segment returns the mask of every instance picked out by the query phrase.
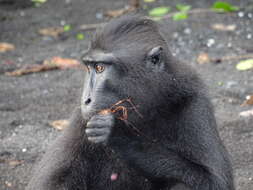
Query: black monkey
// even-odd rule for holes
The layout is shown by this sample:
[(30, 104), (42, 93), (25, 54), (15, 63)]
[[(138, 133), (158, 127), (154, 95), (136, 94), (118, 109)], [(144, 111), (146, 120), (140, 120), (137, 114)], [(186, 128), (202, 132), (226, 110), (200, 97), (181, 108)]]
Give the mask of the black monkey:
[[(88, 51), (82, 58), (87, 71), (80, 108), (75, 109), (70, 125), (49, 149), (37, 168), (27, 188), (29, 190), (110, 190), (117, 189), (132, 190), (169, 189), (178, 183), (182, 183), (189, 188), (195, 190), (234, 190), (232, 171), (227, 152), (224, 147), (218, 134), (212, 107), (206, 95), (203, 84), (196, 74), (191, 69), (175, 60), (169, 52), (167, 44), (161, 33), (157, 24), (149, 19), (132, 15), (126, 15), (110, 22), (97, 32)], [(131, 99), (116, 106), (126, 108), (127, 114), (125, 118), (120, 117), (126, 113), (122, 108), (123, 114), (118, 108), (117, 112), (113, 112), (111, 105), (127, 98)], [(99, 111), (110, 108), (106, 114)]]

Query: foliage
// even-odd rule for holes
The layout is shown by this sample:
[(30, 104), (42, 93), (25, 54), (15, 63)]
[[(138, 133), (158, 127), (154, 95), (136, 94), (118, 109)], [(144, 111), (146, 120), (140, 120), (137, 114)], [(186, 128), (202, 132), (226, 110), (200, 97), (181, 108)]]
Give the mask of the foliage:
[(30, 0), (34, 3), (35, 7), (40, 7), (41, 5), (42, 4), (47, 2), (47, 0)]
[(163, 16), (169, 12), (170, 12), (171, 8), (169, 7), (164, 6), (162, 7), (158, 7), (154, 8), (149, 11), (149, 15), (153, 17), (159, 17)]
[(63, 29), (65, 33), (66, 32), (67, 32), (71, 30), (72, 29), (71, 25), (64, 25)]
[(185, 12), (190, 10), (191, 8), (191, 6), (190, 5), (178, 4), (177, 3), (176, 8), (180, 11)]
[(76, 36), (76, 39), (79, 40), (83, 40), (84, 39), (84, 35), (82, 33), (78, 33)]
[(145, 3), (151, 3), (157, 1), (155, 0), (144, 0)]
[(189, 5), (182, 4), (178, 4), (177, 3), (176, 8), (180, 11), (176, 13), (173, 15), (173, 20), (176, 21), (180, 20), (184, 20), (188, 18), (188, 12), (191, 8), (191, 6)]
[(250, 70), (248, 69), (253, 69), (253, 59), (248, 59), (246, 60), (241, 61), (236, 65), (236, 69), (241, 71)]
[(213, 4), (212, 9), (218, 12), (229, 12), (238, 11), (239, 9), (239, 7), (237, 6), (232, 5), (229, 3), (221, 1), (217, 1)]
[(178, 12), (173, 15), (173, 20), (176, 21), (180, 20), (184, 20), (188, 18), (188, 16), (187, 12)]

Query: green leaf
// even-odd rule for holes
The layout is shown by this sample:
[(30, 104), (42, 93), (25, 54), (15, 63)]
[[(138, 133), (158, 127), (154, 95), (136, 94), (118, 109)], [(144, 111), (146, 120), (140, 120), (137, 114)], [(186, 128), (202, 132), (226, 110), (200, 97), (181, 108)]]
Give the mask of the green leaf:
[(177, 3), (176, 8), (180, 11), (185, 12), (190, 10), (191, 8), (191, 6), (190, 5), (178, 4)]
[(76, 36), (76, 39), (79, 40), (83, 40), (84, 39), (84, 35), (82, 33), (78, 33)]
[(150, 19), (154, 21), (159, 21), (163, 18), (161, 17), (151, 17)]
[(157, 1), (155, 0), (144, 0), (145, 3), (151, 3)]
[(188, 16), (187, 12), (178, 12), (173, 15), (173, 20), (175, 21), (184, 20), (188, 18)]
[(46, 0), (31, 0), (32, 2), (42, 4), (48, 1)]
[(170, 7), (157, 7), (155, 8), (154, 8), (149, 11), (149, 15), (154, 17), (158, 17), (166, 15), (170, 10)]
[(214, 3), (212, 7), (213, 10), (220, 12), (229, 12), (238, 11), (239, 9), (239, 7), (238, 6), (234, 6), (229, 3), (221, 1), (218, 1)]
[(241, 71), (250, 70), (248, 69), (253, 69), (253, 59), (248, 59), (246, 60), (241, 61), (236, 65), (236, 69)]
[(71, 30), (72, 29), (71, 25), (64, 25), (63, 29), (65, 33), (66, 32), (67, 32)]

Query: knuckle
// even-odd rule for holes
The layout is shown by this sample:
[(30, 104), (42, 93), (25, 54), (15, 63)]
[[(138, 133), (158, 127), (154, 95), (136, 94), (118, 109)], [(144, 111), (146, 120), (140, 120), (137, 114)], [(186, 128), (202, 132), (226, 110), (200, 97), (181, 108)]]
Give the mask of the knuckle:
[(87, 128), (91, 128), (92, 127), (92, 123), (88, 122), (86, 126)]
[(93, 130), (91, 129), (87, 129), (85, 130), (86, 134), (88, 134), (92, 133)]

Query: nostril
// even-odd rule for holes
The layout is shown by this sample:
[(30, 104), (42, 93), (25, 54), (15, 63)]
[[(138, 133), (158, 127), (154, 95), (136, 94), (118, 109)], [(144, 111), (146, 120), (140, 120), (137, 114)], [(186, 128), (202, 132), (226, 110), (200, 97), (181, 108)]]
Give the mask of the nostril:
[(90, 103), (91, 101), (91, 99), (89, 97), (85, 102), (86, 105)]

